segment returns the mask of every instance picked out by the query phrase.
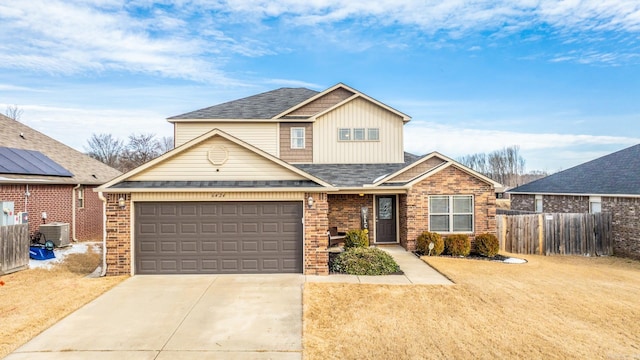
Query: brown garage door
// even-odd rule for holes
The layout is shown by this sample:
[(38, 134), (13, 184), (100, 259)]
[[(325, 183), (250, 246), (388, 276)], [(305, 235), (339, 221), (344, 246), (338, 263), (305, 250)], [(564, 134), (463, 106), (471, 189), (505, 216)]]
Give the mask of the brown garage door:
[(242, 273), (302, 273), (303, 228), (302, 223), (302, 202), (142, 202), (135, 204), (135, 265), (137, 274)]

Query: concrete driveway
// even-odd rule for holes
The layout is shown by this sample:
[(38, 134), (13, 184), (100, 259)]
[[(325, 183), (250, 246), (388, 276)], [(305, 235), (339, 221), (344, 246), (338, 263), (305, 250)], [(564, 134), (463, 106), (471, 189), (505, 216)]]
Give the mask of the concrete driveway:
[(302, 275), (182, 275), (160, 276), (133, 276), (59, 322), (8, 356), (8, 360), (35, 359), (174, 359), (302, 359), (302, 287), (306, 277)]

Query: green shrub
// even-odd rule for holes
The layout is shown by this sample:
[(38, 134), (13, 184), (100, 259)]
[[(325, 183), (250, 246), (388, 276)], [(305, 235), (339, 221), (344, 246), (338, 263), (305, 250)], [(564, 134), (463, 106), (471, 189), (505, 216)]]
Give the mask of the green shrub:
[(350, 230), (346, 233), (344, 241), (344, 246), (345, 250), (350, 248), (359, 247), (368, 247), (369, 243), (368, 230), (364, 229), (365, 230)]
[(389, 254), (377, 248), (368, 248), (356, 247), (349, 249), (338, 255), (332, 265), (332, 271), (354, 275), (387, 275), (400, 271), (399, 266)]
[(494, 257), (498, 254), (499, 250), (499, 242), (496, 236), (492, 234), (488, 233), (484, 233), (476, 236), (473, 247), (473, 252), (480, 255), (488, 257)]
[(470, 240), (468, 236), (463, 234), (454, 234), (446, 237), (444, 241), (445, 245), (445, 249), (446, 253), (455, 256), (465, 256), (469, 255), (471, 246)]
[(425, 231), (417, 238), (416, 243), (416, 250), (423, 253), (428, 256), (429, 252), (429, 244), (434, 242), (434, 247), (431, 251), (431, 255), (436, 256), (441, 254), (444, 250), (444, 241), (441, 235), (436, 233)]

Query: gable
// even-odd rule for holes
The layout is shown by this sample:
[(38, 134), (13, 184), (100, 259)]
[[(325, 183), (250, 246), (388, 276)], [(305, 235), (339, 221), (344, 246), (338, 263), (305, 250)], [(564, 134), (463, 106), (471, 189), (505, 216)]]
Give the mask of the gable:
[(446, 162), (446, 161), (438, 157), (432, 157), (417, 165), (409, 168), (395, 176), (385, 181), (385, 183), (403, 182), (407, 182), (425, 173)]
[(129, 181), (240, 181), (244, 180), (257, 181), (282, 180), (307, 180), (302, 176), (230, 140), (218, 135), (214, 136), (198, 144), (128, 178)]
[(285, 115), (283, 118), (292, 117), (296, 118), (303, 117), (310, 117), (328, 109), (332, 107), (354, 95), (354, 93), (344, 88), (339, 87), (301, 107)]

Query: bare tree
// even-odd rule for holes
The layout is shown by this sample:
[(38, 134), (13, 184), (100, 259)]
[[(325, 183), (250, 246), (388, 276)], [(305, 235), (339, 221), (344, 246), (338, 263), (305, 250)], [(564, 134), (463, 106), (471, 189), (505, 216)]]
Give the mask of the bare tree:
[(16, 105), (8, 105), (6, 108), (5, 115), (10, 118), (19, 122), (21, 118), (23, 113), (23, 110)]
[(174, 141), (173, 137), (169, 137), (165, 136), (166, 137), (162, 137), (159, 141), (158, 140), (161, 154), (163, 154), (173, 149), (174, 147)]
[(514, 145), (503, 149), (494, 151), (488, 154), (481, 153), (465, 156), (459, 159), (459, 162), (504, 185), (512, 187), (523, 183), (522, 181), (525, 174), (525, 161), (519, 153), (519, 146)]
[(129, 136), (129, 141), (123, 153), (121, 164), (121, 170), (126, 172), (147, 162), (161, 155), (161, 146), (159, 141), (155, 138), (155, 134), (133, 134)]
[(124, 143), (120, 140), (115, 138), (110, 134), (92, 134), (91, 138), (87, 141), (87, 145), (85, 148), (87, 155), (104, 163), (114, 168), (119, 168), (121, 155), (124, 149)]

